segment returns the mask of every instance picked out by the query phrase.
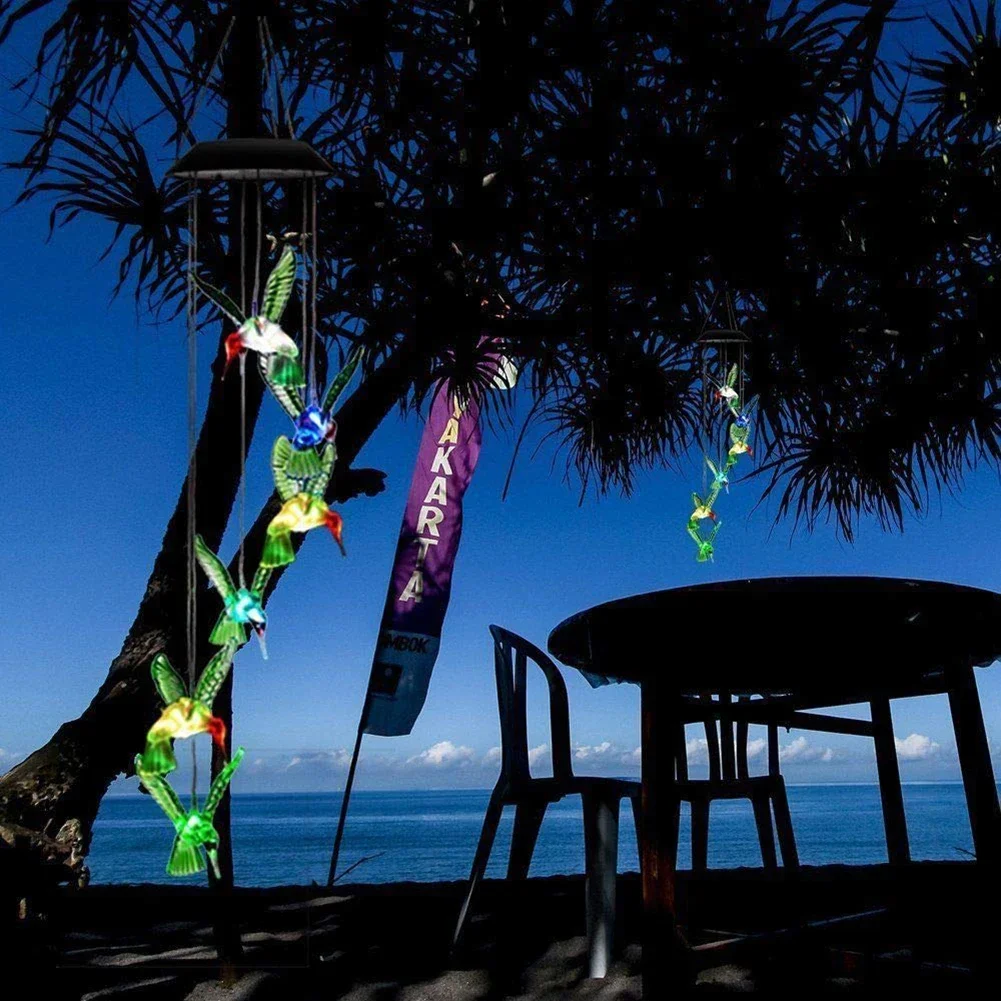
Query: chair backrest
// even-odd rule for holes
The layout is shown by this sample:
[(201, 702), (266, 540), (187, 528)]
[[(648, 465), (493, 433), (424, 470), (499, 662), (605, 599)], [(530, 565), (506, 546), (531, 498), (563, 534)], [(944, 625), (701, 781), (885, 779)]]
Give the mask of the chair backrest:
[[(703, 721), (706, 737), (710, 781), (725, 781), (749, 777), (748, 756), (748, 724), (746, 720), (734, 720), (730, 711), (733, 695), (729, 692), (721, 692), (715, 701), (710, 693), (702, 693), (696, 702), (704, 711)], [(779, 775), (778, 726), (770, 722), (767, 726), (767, 759), (768, 775)], [(688, 779), (684, 736), (681, 737), (679, 752), (676, 756), (678, 779)], [(751, 701), (750, 696), (740, 695), (737, 699), (738, 704), (745, 704)]]
[(526, 692), (527, 682), (527, 664), (529, 659), (540, 668), (546, 679), (549, 696), (550, 720), (550, 741), (554, 779), (562, 780), (572, 779), (568, 701), (565, 683), (558, 668), (545, 653), (525, 639), (498, 626), (490, 625), (490, 631), (494, 641), (495, 667), (501, 733), (502, 775), (507, 781), (515, 784), (531, 779), (528, 744)]

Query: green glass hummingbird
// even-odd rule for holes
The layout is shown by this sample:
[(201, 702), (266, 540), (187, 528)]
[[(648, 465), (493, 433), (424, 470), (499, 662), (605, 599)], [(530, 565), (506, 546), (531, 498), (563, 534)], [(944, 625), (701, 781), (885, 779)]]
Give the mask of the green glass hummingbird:
[(225, 565), (208, 547), (199, 534), (195, 536), (196, 557), (202, 569), (222, 598), (225, 606), (209, 637), (209, 641), (215, 645), (224, 646), (234, 640), (239, 646), (247, 642), (247, 625), (252, 626), (258, 638), (263, 656), (267, 660), (265, 636), (267, 617), (262, 605), (262, 596), (272, 570), (259, 567), (250, 589), (236, 587)]
[(216, 877), (220, 878), (218, 855), (219, 836), (213, 824), (214, 814), (234, 773), (246, 752), (241, 746), (212, 782), (208, 796), (203, 806), (199, 808), (197, 795), (193, 794), (191, 808), (185, 811), (173, 789), (164, 777), (142, 771), (140, 754), (135, 757), (135, 768), (140, 781), (174, 825), (176, 833), (166, 870), (170, 876), (188, 876), (204, 870), (206, 865), (200, 849), (204, 851)]

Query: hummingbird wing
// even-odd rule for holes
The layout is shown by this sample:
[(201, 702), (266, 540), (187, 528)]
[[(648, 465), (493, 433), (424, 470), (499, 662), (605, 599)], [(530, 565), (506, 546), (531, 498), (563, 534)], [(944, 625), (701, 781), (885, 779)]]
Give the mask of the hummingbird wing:
[(183, 680), (173, 668), (165, 655), (161, 653), (155, 656), (151, 665), (151, 674), (158, 693), (166, 706), (187, 695), (187, 688)]
[(295, 251), (286, 242), (278, 261), (267, 280), (263, 295), (261, 314), (273, 322), (279, 321), (290, 297), (295, 280), (297, 263)]
[(320, 458), (320, 471), (307, 482), (304, 487), (304, 491), (319, 497), (323, 496), (329, 483), (337, 457), (335, 442), (331, 441), (326, 445)]
[(240, 309), (236, 304), (227, 294), (216, 288), (198, 276), (196, 271), (192, 276), (199, 291), (207, 298), (239, 328), (245, 320)]
[(212, 782), (208, 796), (202, 809), (203, 814), (211, 821), (230, 781), (233, 774), (239, 765), (245, 753), (244, 747), (240, 747)]
[(218, 556), (209, 549), (200, 535), (196, 535), (195, 540), (196, 557), (203, 571), (217, 590), (224, 601), (236, 593), (234, 585), (227, 569)]
[(692, 495), (692, 499), (693, 505), (697, 508), (702, 506), (702, 502), (700, 498), (697, 493), (693, 492)]
[(705, 460), (710, 470), (715, 477), (718, 473), (718, 469), (711, 459), (705, 456)]
[(736, 382), (738, 373), (738, 366), (736, 363), (732, 365), (727, 377), (726, 384), (726, 388), (733, 388)]
[(339, 396), (351, 380), (364, 354), (364, 347), (359, 346), (352, 350), (348, 357), (346, 364), (332, 381), (327, 391), (322, 404), (322, 409), (326, 412), (331, 412)]
[(259, 566), (256, 572), (252, 583), (251, 590), (260, 600), (263, 596), (273, 571), (273, 568)]
[(297, 421), (304, 408), (304, 404), (300, 395), (295, 387), (277, 385), (270, 379), (270, 364), (268, 356), (257, 354), (257, 364), (262, 377), (276, 399), (293, 422)]
[(279, 436), (274, 444), (271, 455), (271, 466), (276, 490), (283, 503), (300, 492), (299, 481), (292, 478), (286, 473), (288, 462), (293, 452), (293, 447), (289, 439), (284, 436)]
[(136, 755), (135, 762), (136, 772), (142, 784), (171, 821), (175, 823), (185, 817), (186, 813), (173, 789), (165, 779), (159, 776), (138, 770), (142, 759), (141, 755)]
[(195, 687), (193, 698), (203, 703), (211, 709), (213, 701), (224, 681), (230, 669), (237, 645), (234, 641), (230, 641), (212, 657), (202, 672)]

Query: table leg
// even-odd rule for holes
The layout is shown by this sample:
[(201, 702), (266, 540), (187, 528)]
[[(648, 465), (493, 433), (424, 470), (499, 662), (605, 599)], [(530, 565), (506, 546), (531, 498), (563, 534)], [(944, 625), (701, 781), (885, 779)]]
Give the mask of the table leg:
[(684, 952), (678, 935), (675, 905), (675, 852), (672, 845), (671, 821), (675, 804), (675, 736), (680, 713), (680, 703), (675, 695), (654, 680), (643, 682), (641, 700), (642, 730), (642, 824), (641, 866), (644, 915), (642, 947), (643, 994), (646, 999), (662, 998), (670, 988), (680, 986), (685, 976)]
[(973, 668), (967, 666), (950, 668), (948, 696), (968, 808), (976, 856), (979, 862), (992, 863), (998, 861), (998, 838), (1001, 831), (1001, 814), (988, 743)]
[(874, 741), (889, 864), (904, 864), (910, 861), (909, 844), (889, 698), (877, 698), (870, 701), (871, 718), (874, 728)]

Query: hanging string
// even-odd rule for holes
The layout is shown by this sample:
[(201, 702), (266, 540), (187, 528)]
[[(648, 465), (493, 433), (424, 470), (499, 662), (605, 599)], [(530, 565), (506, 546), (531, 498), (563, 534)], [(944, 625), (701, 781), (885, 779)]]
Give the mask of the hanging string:
[(276, 116), (283, 111), (286, 125), (290, 138), (296, 138), (294, 126), (291, 116), (289, 103), (280, 89), (280, 83), (283, 76), (287, 78), (290, 74), (287, 66), (282, 55), (274, 43), (267, 17), (261, 18), (268, 58), (280, 64), (281, 73), (275, 73), (276, 111)]
[[(198, 182), (190, 182), (188, 204), (189, 217), (187, 331), (188, 365), (187, 394), (188, 448), (189, 458), (186, 505), (187, 525), (187, 637), (187, 663), (190, 692), (195, 689), (197, 621), (197, 584), (195, 550), (196, 508), (197, 391), (197, 336), (196, 311), (197, 305), (195, 279), (197, 264), (198, 220)], [(194, 804), (197, 792), (197, 758), (195, 744), (191, 741), (192, 767), (191, 794)]]
[(307, 182), (304, 178), (301, 188), (301, 222), (299, 240), (302, 262), (302, 273), (300, 286), (301, 338), (304, 364), (308, 382), (307, 391), (307, 404), (316, 404), (316, 393), (312, 362), (312, 344), (307, 323), (309, 262), (307, 252)]
[[(267, 95), (271, 85), (271, 72), (270, 59), (268, 55), (268, 47), (265, 40), (264, 27), (264, 17), (258, 17), (257, 22), (258, 38), (263, 56), (264, 70), (263, 94)], [(273, 138), (278, 139), (278, 132), (277, 121), (278, 109), (276, 105), (275, 112), (271, 117), (271, 126)], [(276, 81), (276, 94), (277, 92), (277, 79)]]
[[(319, 336), (318, 332), (317, 291), (319, 279), (318, 239), (317, 228), (317, 180), (315, 176), (310, 179), (312, 199), (311, 225), (309, 231), (312, 242), (312, 265), (313, 269), (311, 290), (312, 296), (311, 311), (312, 351), (313, 365), (312, 376), (314, 388), (316, 384), (316, 373), (315, 360)], [(330, 373), (328, 363), (328, 378)]]
[(240, 260), (241, 276), (240, 299), (241, 312), (245, 318), (247, 314), (246, 309), (246, 242), (245, 238), (246, 230), (246, 181), (241, 181), (240, 188), (241, 195), (240, 212)]
[(260, 271), (262, 228), (262, 186), (258, 170), (257, 182), (255, 186), (256, 192), (256, 238), (255, 273), (251, 312), (255, 318), (258, 314), (258, 303), (260, 287)]
[(191, 110), (185, 120), (184, 127), (191, 141), (195, 141), (195, 137), (189, 126), (194, 120), (198, 107), (200, 97), (208, 81), (214, 72), (226, 45), (236, 20), (236, 15), (232, 15), (222, 39), (206, 75), (199, 83), (192, 100)]
[[(246, 481), (246, 352), (240, 354), (240, 477), (239, 522), (238, 576), (240, 588), (246, 588), (245, 568), (245, 523), (247, 486)], [(240, 304), (242, 316), (246, 317), (246, 181), (240, 181), (240, 220), (239, 247), (240, 261)]]

